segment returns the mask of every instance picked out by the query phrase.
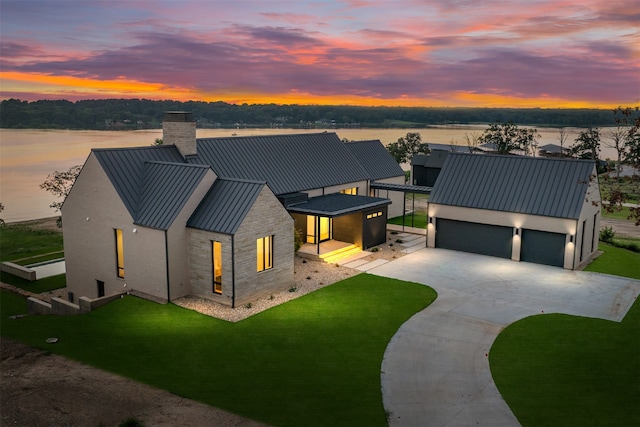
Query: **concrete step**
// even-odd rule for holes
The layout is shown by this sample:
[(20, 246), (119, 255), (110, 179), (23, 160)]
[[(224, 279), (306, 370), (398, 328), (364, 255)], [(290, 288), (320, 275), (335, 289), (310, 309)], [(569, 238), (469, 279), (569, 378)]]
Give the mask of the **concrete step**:
[(351, 245), (344, 248), (324, 254), (319, 257), (327, 263), (336, 263), (341, 260), (347, 258), (351, 257), (363, 251), (362, 249), (354, 245)]

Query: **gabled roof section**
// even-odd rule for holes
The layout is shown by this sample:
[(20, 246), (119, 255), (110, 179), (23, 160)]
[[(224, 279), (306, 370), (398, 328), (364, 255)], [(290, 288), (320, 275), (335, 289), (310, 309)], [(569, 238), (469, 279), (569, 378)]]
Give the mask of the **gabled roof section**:
[(534, 158), (530, 157), (449, 153), (430, 197), (430, 203), (509, 212), (573, 219), (579, 218), (589, 184), (595, 173), (593, 161), (566, 159)]
[(430, 168), (442, 168), (443, 165), (449, 151), (445, 150), (437, 149), (432, 149), (429, 155), (414, 155), (411, 161), (411, 165), (415, 165)]
[(243, 221), (258, 196), (266, 184), (263, 182), (222, 179), (218, 178), (214, 183), (209, 191), (187, 223), (188, 227), (225, 234), (234, 234)]
[(389, 178), (399, 176), (404, 176), (403, 170), (379, 140), (369, 140), (367, 141), (358, 141), (345, 143), (346, 146), (364, 169), (369, 174), (369, 179), (374, 180)]
[(147, 227), (164, 230), (169, 228), (209, 169), (209, 166), (173, 163), (145, 162), (139, 202), (137, 212), (133, 223)]
[(183, 163), (184, 160), (175, 146), (168, 145), (166, 146), (155, 146), (132, 148), (102, 149), (92, 149), (93, 153), (106, 173), (130, 214), (132, 218), (136, 217), (144, 170), (144, 163), (148, 161), (170, 162)]
[(258, 136), (197, 139), (198, 161), (210, 165), (218, 177), (256, 181), (266, 181), (273, 192), (277, 195), (366, 180), (370, 177), (360, 165), (349, 149), (340, 140), (335, 133), (318, 133), (270, 136)]

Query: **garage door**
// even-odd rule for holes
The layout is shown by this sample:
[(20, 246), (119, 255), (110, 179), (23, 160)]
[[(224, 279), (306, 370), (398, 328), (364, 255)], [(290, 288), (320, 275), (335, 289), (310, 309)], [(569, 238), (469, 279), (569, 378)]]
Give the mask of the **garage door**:
[(436, 239), (435, 243), (436, 247), (493, 256), (510, 259), (512, 254), (512, 250), (513, 228), (507, 227), (437, 218), (436, 219)]
[(554, 266), (564, 267), (565, 238), (565, 234), (547, 232), (538, 230), (522, 229), (521, 253), (520, 260), (530, 262)]

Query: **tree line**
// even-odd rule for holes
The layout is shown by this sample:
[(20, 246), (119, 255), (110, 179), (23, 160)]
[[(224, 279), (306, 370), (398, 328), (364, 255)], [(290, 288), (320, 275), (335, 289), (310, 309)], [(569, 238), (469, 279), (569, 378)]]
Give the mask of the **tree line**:
[(611, 111), (606, 109), (562, 109), (516, 108), (381, 107), (261, 104), (231, 104), (219, 101), (215, 102), (127, 99), (84, 100), (73, 102), (65, 100), (54, 100), (22, 101), (18, 99), (2, 100), (0, 108), (0, 128), (106, 130), (160, 128), (165, 111), (185, 111), (192, 112), (199, 128), (271, 127), (292, 128), (348, 128), (352, 127), (409, 128), (423, 128), (432, 125), (461, 124), (482, 124), (498, 122), (510, 122), (521, 125), (564, 127), (616, 126)]

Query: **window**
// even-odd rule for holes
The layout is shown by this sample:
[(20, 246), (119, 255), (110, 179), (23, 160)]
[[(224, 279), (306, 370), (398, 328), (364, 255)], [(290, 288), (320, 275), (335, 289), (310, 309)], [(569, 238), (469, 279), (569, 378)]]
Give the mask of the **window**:
[(262, 238), (257, 239), (257, 270), (258, 272), (273, 268), (273, 236), (267, 236)]
[(367, 214), (366, 218), (369, 219), (375, 218), (381, 216), (382, 216), (382, 211), (378, 211), (373, 213)]
[(356, 187), (352, 187), (354, 188), (351, 188), (340, 190), (340, 193), (344, 194), (353, 195), (357, 195), (358, 193), (358, 188)]
[(221, 242), (216, 241), (212, 241), (212, 252), (213, 292), (218, 294), (222, 294), (222, 257)]
[(124, 278), (124, 261), (123, 238), (123, 234), (121, 229), (115, 229), (116, 246), (116, 250), (117, 272), (117, 277)]

